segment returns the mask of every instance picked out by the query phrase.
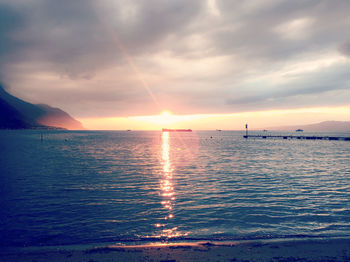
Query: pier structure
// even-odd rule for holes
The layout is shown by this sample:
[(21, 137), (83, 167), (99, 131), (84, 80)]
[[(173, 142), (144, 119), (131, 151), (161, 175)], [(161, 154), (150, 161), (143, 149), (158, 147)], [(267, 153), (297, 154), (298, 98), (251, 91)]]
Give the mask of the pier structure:
[(350, 137), (336, 136), (317, 136), (297, 135), (247, 135), (247, 134), (243, 136), (245, 139), (252, 138), (272, 139), (290, 139), (309, 140), (333, 140), (350, 141)]

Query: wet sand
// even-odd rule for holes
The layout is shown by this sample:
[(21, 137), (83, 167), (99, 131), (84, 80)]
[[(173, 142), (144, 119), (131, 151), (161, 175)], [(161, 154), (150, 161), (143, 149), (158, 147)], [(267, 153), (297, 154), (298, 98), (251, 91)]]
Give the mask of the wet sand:
[(213, 243), (208, 242), (196, 243), (156, 244), (133, 246), (114, 246), (90, 248), (83, 250), (71, 250), (64, 248), (53, 250), (47, 250), (43, 249), (35, 250), (22, 250), (0, 253), (0, 261), (26, 261), (35, 262), (48, 261), (52, 262), (61, 261), (73, 262), (78, 261), (90, 262), (131, 261), (224, 261), (350, 261), (350, 239), (319, 239), (317, 240), (294, 240), (272, 241), (246, 241), (226, 243), (217, 242)]

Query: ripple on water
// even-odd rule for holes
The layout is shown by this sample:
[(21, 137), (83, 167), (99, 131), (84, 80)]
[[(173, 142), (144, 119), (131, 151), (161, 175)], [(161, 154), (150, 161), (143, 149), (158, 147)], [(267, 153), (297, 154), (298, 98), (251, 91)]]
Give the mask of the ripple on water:
[(90, 132), (48, 131), (42, 144), (38, 131), (0, 131), (7, 138), (0, 140), (0, 146), (6, 153), (0, 159), (2, 212), (0, 216), (1, 234), (7, 236), (4, 245), (47, 245), (110, 242), (117, 241), (188, 239), (231, 239), (268, 238), (284, 236), (350, 236), (350, 230), (350, 168), (350, 147), (347, 141), (244, 140), (238, 132), (198, 132), (186, 133), (136, 132)]

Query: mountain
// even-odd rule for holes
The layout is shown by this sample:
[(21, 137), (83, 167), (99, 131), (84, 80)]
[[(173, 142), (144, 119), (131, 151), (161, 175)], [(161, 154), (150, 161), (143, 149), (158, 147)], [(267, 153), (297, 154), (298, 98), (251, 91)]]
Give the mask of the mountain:
[(81, 123), (59, 108), (54, 108), (43, 104), (35, 105), (20, 99), (8, 93), (0, 86), (0, 129), (13, 129), (36, 128), (58, 128), (78, 130), (84, 129)]
[(326, 121), (322, 122), (308, 125), (288, 126), (284, 126), (267, 128), (270, 130), (277, 130), (294, 131), (298, 129), (301, 129), (305, 131), (316, 132), (320, 131), (327, 132), (350, 132), (350, 121)]

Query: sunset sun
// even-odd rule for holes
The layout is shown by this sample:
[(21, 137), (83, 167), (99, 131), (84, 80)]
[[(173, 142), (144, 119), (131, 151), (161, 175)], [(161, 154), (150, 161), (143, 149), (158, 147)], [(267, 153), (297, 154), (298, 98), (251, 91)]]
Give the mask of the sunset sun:
[(174, 116), (170, 111), (165, 110), (161, 112), (158, 119), (159, 122), (157, 122), (161, 125), (164, 125), (165, 126), (173, 123), (176, 122), (176, 118)]
[(179, 121), (178, 117), (174, 115), (173, 114), (171, 111), (165, 110), (158, 115), (152, 116), (149, 117), (151, 121), (159, 126), (166, 127), (175, 123)]
[(161, 112), (160, 115), (165, 117), (169, 117), (173, 115), (171, 111), (165, 110)]
[(151, 127), (156, 129), (167, 128), (180, 128), (187, 127), (186, 121), (187, 123), (190, 119), (194, 119), (194, 117), (192, 116), (180, 115), (173, 114), (171, 111), (167, 110), (163, 110), (163, 111), (156, 115), (130, 117), (129, 119), (130, 119), (139, 123), (143, 123), (144, 126), (151, 126)]

